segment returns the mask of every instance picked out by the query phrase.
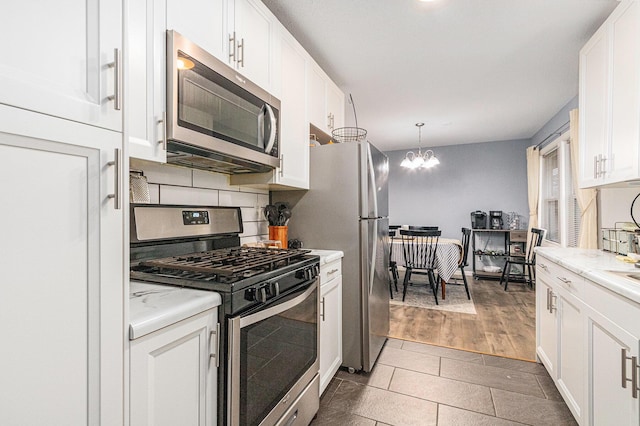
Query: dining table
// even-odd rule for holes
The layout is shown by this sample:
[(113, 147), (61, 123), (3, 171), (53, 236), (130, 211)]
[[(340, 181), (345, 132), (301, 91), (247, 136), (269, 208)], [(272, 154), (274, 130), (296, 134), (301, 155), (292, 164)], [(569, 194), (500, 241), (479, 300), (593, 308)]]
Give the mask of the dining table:
[[(446, 285), (460, 266), (463, 258), (463, 246), (460, 240), (448, 238), (439, 238), (436, 251), (436, 271), (441, 283), (441, 289), (442, 299), (446, 299)], [(400, 236), (390, 237), (391, 249), (391, 260), (396, 262), (399, 267), (404, 267), (405, 263), (403, 253), (402, 239)]]

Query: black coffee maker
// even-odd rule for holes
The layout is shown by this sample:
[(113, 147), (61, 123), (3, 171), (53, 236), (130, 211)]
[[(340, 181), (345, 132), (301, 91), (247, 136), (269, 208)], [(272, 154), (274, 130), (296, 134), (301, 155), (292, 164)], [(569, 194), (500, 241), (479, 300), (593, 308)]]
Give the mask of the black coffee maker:
[(503, 228), (503, 224), (502, 211), (490, 211), (490, 228), (493, 229), (501, 229)]
[(480, 211), (478, 210), (474, 212), (471, 212), (471, 221), (472, 229), (486, 229), (487, 227), (487, 216), (486, 212)]

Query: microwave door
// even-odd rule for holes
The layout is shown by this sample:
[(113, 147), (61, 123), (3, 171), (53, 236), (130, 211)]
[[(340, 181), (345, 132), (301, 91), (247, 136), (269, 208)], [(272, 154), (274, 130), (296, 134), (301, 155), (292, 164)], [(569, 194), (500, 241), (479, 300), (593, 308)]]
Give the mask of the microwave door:
[(276, 130), (277, 126), (276, 119), (273, 109), (269, 104), (265, 104), (262, 109), (261, 119), (262, 121), (261, 126), (261, 137), (265, 148), (264, 152), (268, 154), (272, 151), (274, 145), (276, 140)]

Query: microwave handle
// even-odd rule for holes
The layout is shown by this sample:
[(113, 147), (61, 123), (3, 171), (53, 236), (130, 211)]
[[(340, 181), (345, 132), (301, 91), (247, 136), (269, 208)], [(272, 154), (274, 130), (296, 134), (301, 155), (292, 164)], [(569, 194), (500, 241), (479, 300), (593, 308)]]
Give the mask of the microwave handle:
[(276, 137), (276, 120), (274, 112), (271, 106), (266, 103), (263, 107), (263, 112), (265, 119), (268, 114), (268, 122), (264, 124), (268, 127), (268, 138), (265, 144), (265, 153), (270, 153), (275, 143)]

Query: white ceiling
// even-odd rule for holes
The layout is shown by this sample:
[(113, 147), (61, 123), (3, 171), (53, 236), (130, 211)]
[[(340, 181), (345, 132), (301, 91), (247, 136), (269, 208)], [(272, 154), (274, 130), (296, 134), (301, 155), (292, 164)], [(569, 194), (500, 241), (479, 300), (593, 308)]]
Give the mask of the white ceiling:
[[(615, 0), (436, 0), (430, 3), (413, 0), (262, 0), (267, 6), (315, 59), (346, 95), (353, 94), (359, 126), (367, 129), (369, 140), (385, 151), (416, 147), (418, 142), (417, 122), (425, 122), (422, 132), (422, 146), (438, 146), (529, 138), (578, 93), (578, 52), (619, 2)], [(354, 125), (352, 106), (347, 103), (345, 113), (348, 125)]]

